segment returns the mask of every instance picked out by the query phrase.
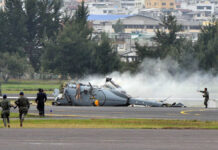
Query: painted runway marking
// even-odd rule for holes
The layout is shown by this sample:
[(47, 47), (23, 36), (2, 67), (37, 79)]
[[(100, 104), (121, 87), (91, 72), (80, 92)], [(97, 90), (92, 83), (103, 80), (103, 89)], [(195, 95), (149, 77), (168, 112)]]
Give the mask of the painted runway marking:
[[(74, 115), (69, 115), (55, 114), (45, 114), (45, 116), (52, 117), (75, 117), (88, 118), (104, 118), (101, 116), (88, 116)], [(34, 113), (28, 113), (31, 115), (38, 116), (38, 114)]]
[[(180, 114), (187, 115), (193, 112), (203, 112), (207, 110), (205, 109), (202, 109), (198, 110), (186, 110), (179, 112), (182, 113)], [(196, 114), (199, 115), (201, 114)]]

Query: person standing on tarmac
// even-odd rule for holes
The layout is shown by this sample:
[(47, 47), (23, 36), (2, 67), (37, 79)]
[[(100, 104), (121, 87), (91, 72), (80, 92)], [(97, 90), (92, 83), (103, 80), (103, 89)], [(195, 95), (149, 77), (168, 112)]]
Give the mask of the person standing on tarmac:
[(44, 93), (43, 89), (39, 89), (39, 92), (37, 93), (37, 97), (35, 101), (37, 104), (37, 108), (39, 112), (39, 116), (44, 116), (44, 103), (45, 103), (47, 99), (47, 95)]
[(205, 108), (209, 107), (208, 106), (209, 95), (209, 91), (208, 93), (207, 88), (205, 88), (204, 91), (198, 91), (202, 93), (203, 93), (204, 101)]
[(11, 103), (10, 105), (10, 101), (7, 99), (7, 95), (3, 95), (3, 101), (0, 102), (0, 107), (2, 107), (1, 117), (3, 118), (4, 127), (7, 127), (7, 123), (8, 124), (8, 128), (10, 128), (10, 118), (9, 120), (10, 112), (10, 107), (14, 107)]
[(20, 92), (20, 98), (18, 98), (15, 102), (16, 105), (18, 106), (19, 110), (20, 127), (24, 126), (23, 125), (24, 117), (27, 115), (29, 107), (30, 107), (30, 104), (28, 98), (24, 97), (24, 93), (22, 92)]

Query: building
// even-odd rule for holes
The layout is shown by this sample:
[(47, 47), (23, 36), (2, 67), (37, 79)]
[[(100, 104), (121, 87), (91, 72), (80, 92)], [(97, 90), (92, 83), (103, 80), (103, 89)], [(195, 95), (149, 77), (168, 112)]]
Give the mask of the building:
[(214, 3), (212, 3), (208, 1), (201, 2), (201, 1), (197, 3), (190, 3), (192, 4), (185, 2), (181, 3), (180, 8), (177, 9), (182, 10), (189, 10), (191, 11), (189, 15), (188, 13), (188, 15), (193, 18), (190, 19), (194, 20), (205, 21), (210, 20), (213, 15), (216, 14), (216, 9), (217, 5)]
[(205, 12), (206, 16), (210, 17), (214, 14), (215, 8), (215, 4), (209, 3), (205, 3), (207, 2), (203, 3), (200, 3), (196, 5), (196, 11), (198, 11)]
[(114, 28), (113, 30), (112, 25), (116, 23), (117, 21), (117, 20), (125, 18), (129, 16), (130, 15), (89, 15), (88, 17), (88, 21), (91, 23), (92, 27), (93, 28), (95, 33), (99, 33), (103, 32), (110, 33), (114, 33)]
[(90, 16), (91, 15), (99, 15), (116, 14), (127, 14), (127, 11), (125, 9), (121, 8), (121, 2), (118, 0), (90, 0), (90, 1), (85, 3), (86, 6), (88, 6)]
[[(154, 41), (150, 40), (155, 36), (155, 31), (158, 29), (168, 32), (168, 29), (166, 29), (161, 25), (161, 21), (159, 18), (155, 18), (147, 16), (137, 15), (89, 15), (88, 19), (92, 26), (94, 30), (94, 34), (99, 36), (102, 32), (106, 32), (112, 40), (113, 41), (113, 45), (116, 49), (118, 53), (121, 57), (123, 61), (132, 62), (130, 61), (135, 61), (137, 59), (135, 51), (135, 44), (136, 42), (140, 44), (141, 45), (148, 45), (150, 46), (155, 45)], [(202, 24), (201, 22), (192, 20), (188, 20), (181, 18), (177, 18), (177, 22), (183, 26), (183, 31), (178, 33), (177, 32), (178, 39), (180, 36), (185, 37), (193, 41), (196, 41), (201, 30)], [(121, 33), (115, 33), (113, 27), (113, 26), (119, 19), (121, 20), (124, 31)]]
[(175, 0), (145, 0), (145, 8), (152, 8), (167, 9), (175, 9), (176, 7), (176, 5)]
[(145, 5), (144, 0), (135, 0), (135, 8), (142, 8), (146, 6), (144, 5), (144, 3)]
[(131, 8), (135, 8), (135, 0), (121, 0), (121, 7), (124, 8), (129, 8), (127, 9)]

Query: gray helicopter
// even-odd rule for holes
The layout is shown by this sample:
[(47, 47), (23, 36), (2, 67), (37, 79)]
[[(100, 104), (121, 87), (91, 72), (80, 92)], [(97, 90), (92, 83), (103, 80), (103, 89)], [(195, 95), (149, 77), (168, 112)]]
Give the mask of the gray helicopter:
[(174, 103), (173, 105), (169, 104), (164, 101), (156, 101), (137, 98), (134, 98), (127, 94), (119, 85), (115, 84), (112, 80), (112, 78), (106, 78), (106, 84), (101, 87), (94, 86), (90, 83), (87, 85), (80, 83), (68, 83), (63, 89), (63, 93), (58, 95), (53, 103), (53, 105), (61, 105), (82, 106), (130, 106), (139, 105), (153, 107), (180, 107), (180, 104), (178, 105)]

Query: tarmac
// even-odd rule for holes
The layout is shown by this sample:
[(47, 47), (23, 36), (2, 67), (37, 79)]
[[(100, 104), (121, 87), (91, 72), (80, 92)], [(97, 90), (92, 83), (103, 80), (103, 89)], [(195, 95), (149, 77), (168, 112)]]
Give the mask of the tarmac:
[[(218, 130), (193, 130), (181, 129), (177, 130), (173, 129), (9, 129), (0, 129), (0, 149), (9, 150), (15, 149), (18, 150), (67, 150), (71, 149), (76, 150), (140, 150), (206, 150), (204, 149), (213, 150), (217, 150), (218, 144)], [(188, 119), (186, 120), (218, 121), (218, 109), (212, 108), (205, 109), (203, 108), (163, 108), (141, 107), (89, 107), (55, 106), (45, 106), (46, 116), (44, 119), (69, 119), (110, 118), (134, 118), (157, 119), (177, 119), (181, 120)], [(36, 106), (32, 105), (29, 111), (29, 113), (37, 115)], [(12, 111), (17, 112), (17, 109)]]
[(151, 129), (147, 130), (119, 129), (0, 129), (0, 148), (3, 150), (56, 150), (119, 150), (206, 150), (204, 149), (213, 150), (217, 150), (218, 144), (218, 130), (153, 130)]
[[(68, 106), (46, 106), (45, 110), (47, 116), (54, 118), (65, 119), (67, 118), (72, 119), (90, 119), (94, 118), (98, 119), (109, 118), (133, 118), (154, 119), (165, 119), (186, 120), (191, 120), (212, 121), (218, 121), (218, 109), (216, 108), (207, 108), (209, 109), (201, 108), (165, 108), (157, 107), (159, 108), (149, 107), (88, 107)], [(36, 110), (36, 106), (31, 106), (29, 113), (36, 114), (39, 112)], [(17, 110), (14, 111), (17, 112)]]

